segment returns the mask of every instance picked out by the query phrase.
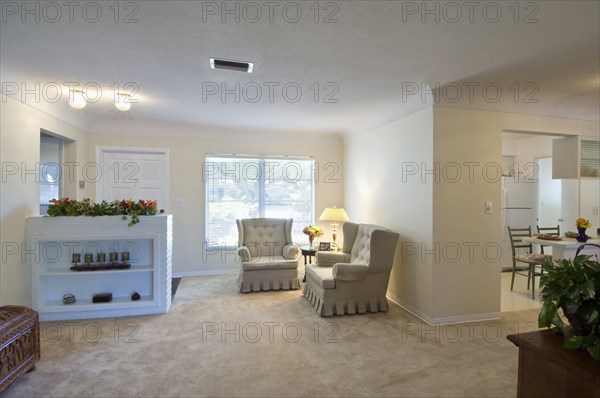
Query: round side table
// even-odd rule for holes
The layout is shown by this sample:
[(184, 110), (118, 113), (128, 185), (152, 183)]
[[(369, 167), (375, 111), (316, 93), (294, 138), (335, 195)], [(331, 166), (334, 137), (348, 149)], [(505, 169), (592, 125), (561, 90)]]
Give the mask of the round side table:
[[(304, 262), (305, 268), (307, 264), (312, 264), (312, 259), (315, 255), (317, 251), (318, 250), (313, 247), (305, 246), (301, 246), (301, 254), (302, 254), (304, 258)], [(306, 283), (306, 267), (305, 269), (305, 273), (302, 281)]]

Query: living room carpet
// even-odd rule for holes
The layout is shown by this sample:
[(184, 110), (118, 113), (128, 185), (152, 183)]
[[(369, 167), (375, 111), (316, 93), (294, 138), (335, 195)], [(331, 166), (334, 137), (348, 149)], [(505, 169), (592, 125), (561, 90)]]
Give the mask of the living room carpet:
[(42, 354), (36, 370), (21, 377), (3, 393), (3, 397), (43, 396), (58, 397), (190, 396), (221, 397), (353, 397), (512, 397), (516, 396), (518, 350), (504, 337), (515, 332), (532, 330), (536, 324), (538, 310), (504, 313), (502, 320), (436, 327), (429, 326), (391, 302), (388, 313), (320, 318), (299, 290), (240, 294), (237, 290), (236, 275), (186, 277), (182, 279), (169, 313), (164, 315), (56, 322), (45, 322), (41, 324)]

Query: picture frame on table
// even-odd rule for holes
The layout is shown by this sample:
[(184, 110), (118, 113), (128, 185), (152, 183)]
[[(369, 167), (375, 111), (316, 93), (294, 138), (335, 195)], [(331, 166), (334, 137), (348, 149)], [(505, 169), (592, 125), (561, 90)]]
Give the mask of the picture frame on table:
[(331, 242), (320, 242), (319, 245), (319, 251), (330, 251), (332, 250), (331, 246)]

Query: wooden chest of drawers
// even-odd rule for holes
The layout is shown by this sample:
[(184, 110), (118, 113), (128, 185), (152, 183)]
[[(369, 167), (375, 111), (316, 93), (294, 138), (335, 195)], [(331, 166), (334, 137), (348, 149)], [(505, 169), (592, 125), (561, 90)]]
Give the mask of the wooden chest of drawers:
[(569, 398), (573, 397), (584, 398), (600, 398), (600, 362), (596, 361), (583, 349), (571, 350), (563, 348), (564, 336), (549, 330), (542, 330), (533, 332), (510, 335), (506, 338), (519, 347), (519, 367), (517, 393), (518, 398), (542, 397), (547, 398)]

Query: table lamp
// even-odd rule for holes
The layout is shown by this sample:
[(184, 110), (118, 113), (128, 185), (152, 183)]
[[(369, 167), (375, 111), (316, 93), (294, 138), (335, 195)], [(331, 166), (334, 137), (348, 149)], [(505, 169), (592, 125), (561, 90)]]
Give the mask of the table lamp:
[(339, 222), (345, 222), (350, 221), (348, 216), (344, 209), (333, 206), (334, 207), (329, 207), (324, 210), (319, 219), (321, 221), (327, 221), (331, 222), (333, 242), (334, 244), (336, 243), (337, 229)]

